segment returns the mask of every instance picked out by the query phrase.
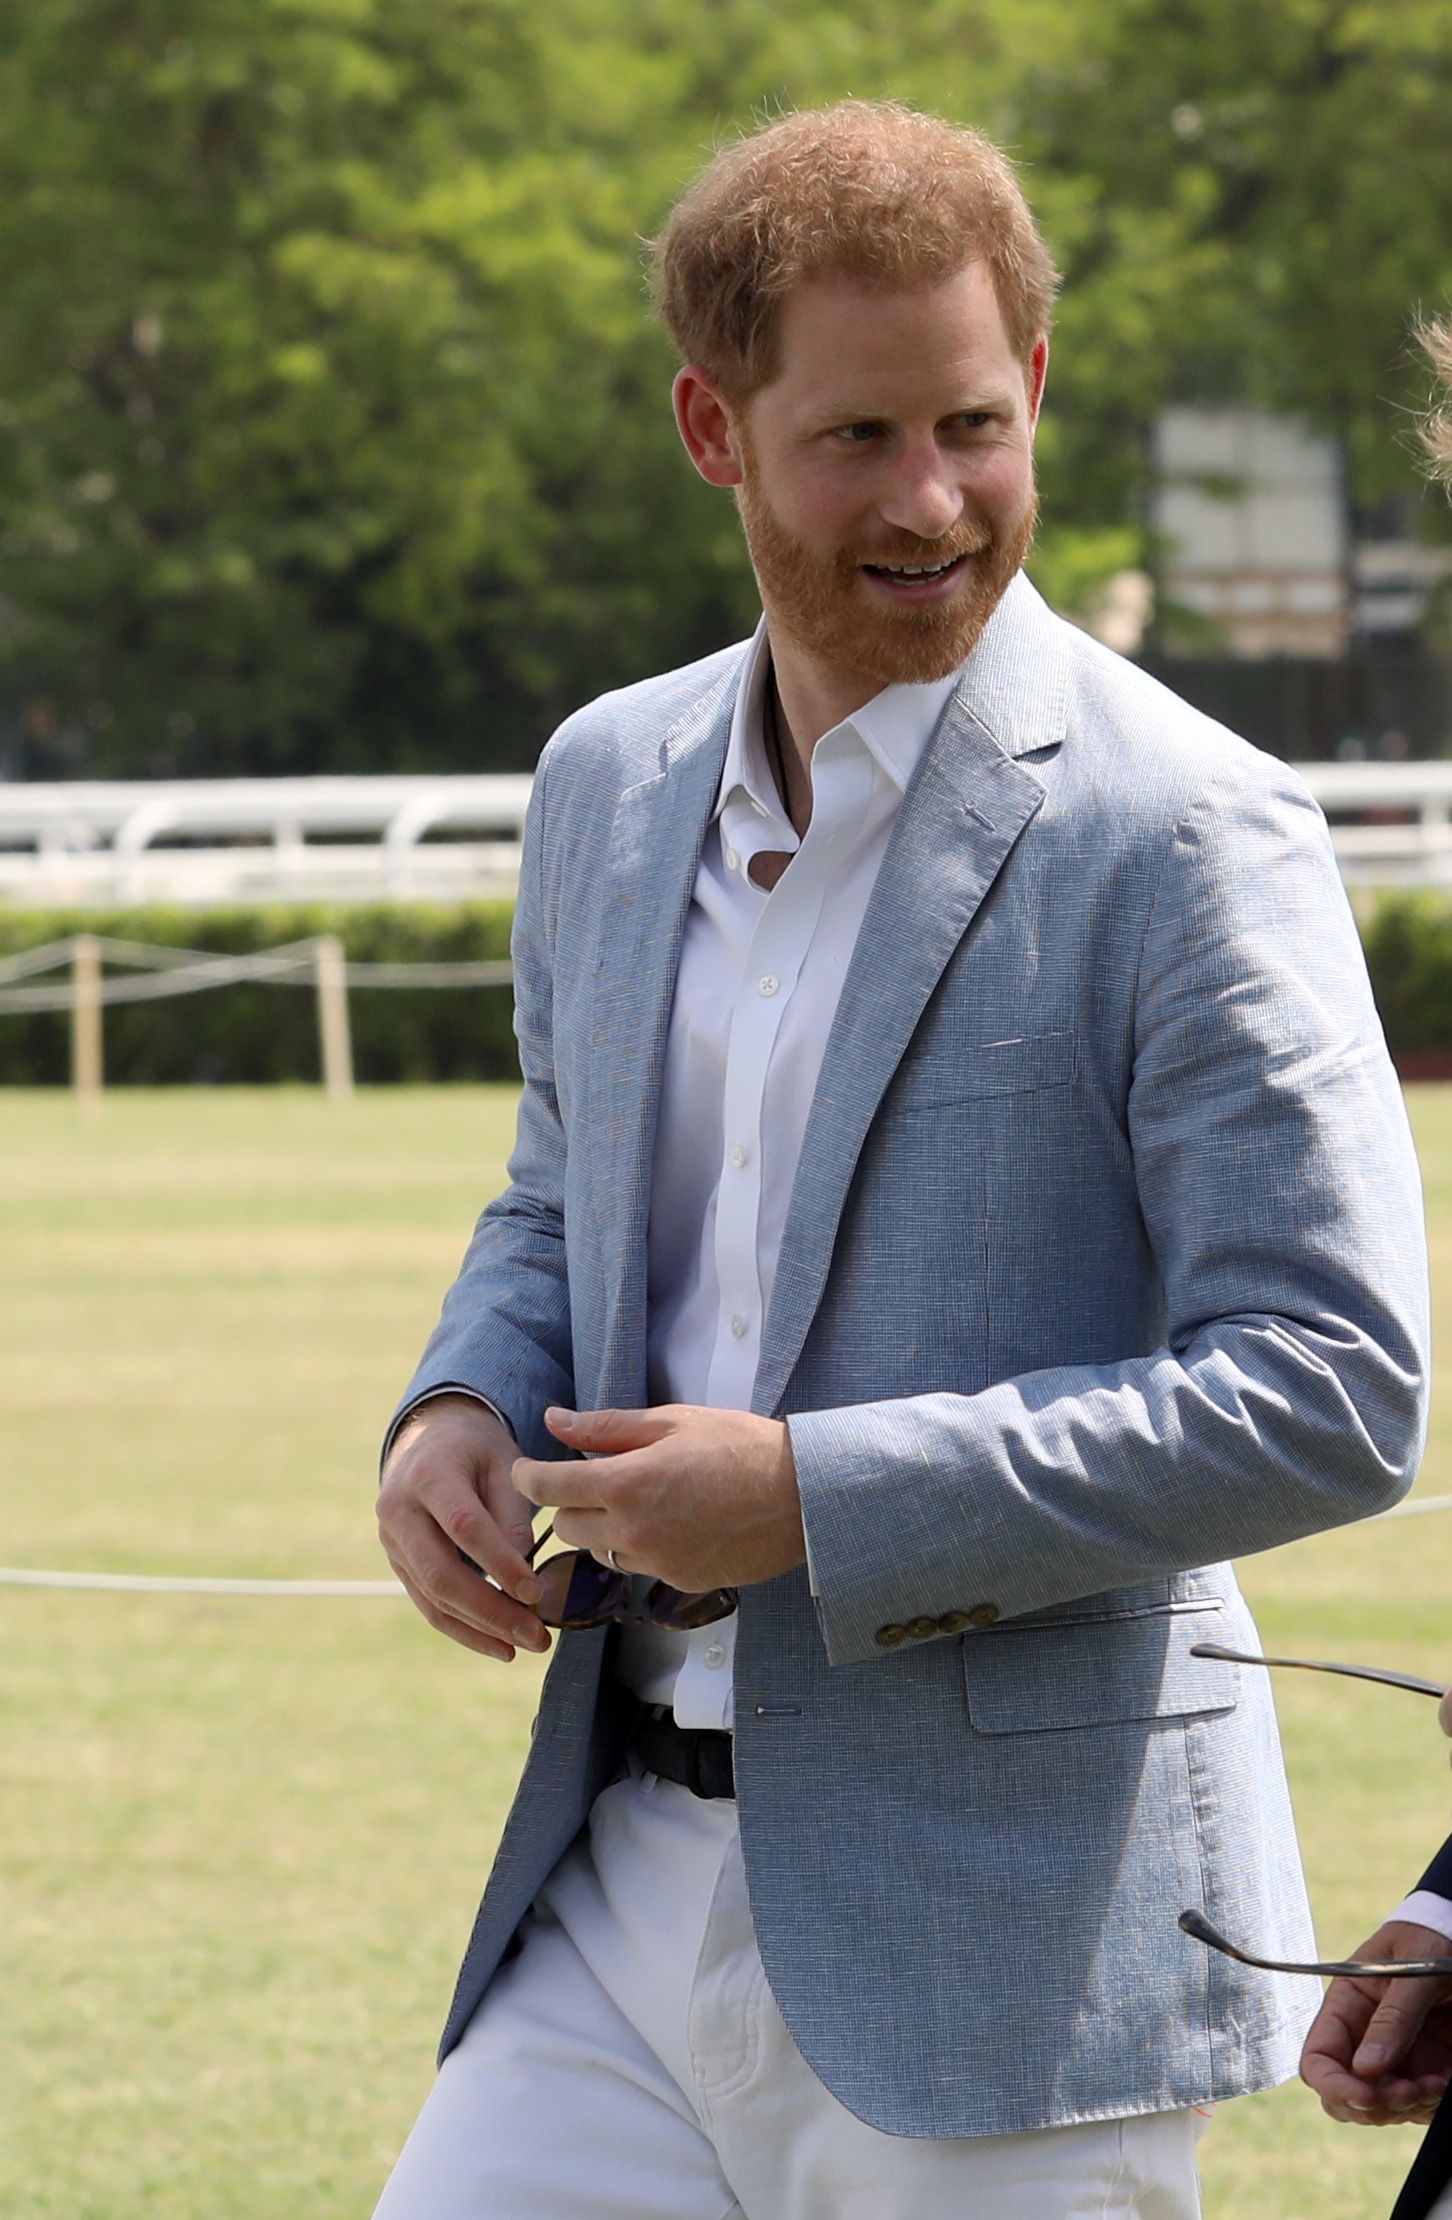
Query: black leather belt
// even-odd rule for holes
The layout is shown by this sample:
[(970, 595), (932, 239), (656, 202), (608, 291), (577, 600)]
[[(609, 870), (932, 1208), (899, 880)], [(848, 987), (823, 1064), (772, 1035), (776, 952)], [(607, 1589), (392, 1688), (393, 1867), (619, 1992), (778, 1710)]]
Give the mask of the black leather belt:
[(731, 1733), (720, 1731), (683, 1729), (665, 1707), (642, 1707), (631, 1743), (647, 1770), (690, 1790), (694, 1795), (706, 1799), (735, 1798)]

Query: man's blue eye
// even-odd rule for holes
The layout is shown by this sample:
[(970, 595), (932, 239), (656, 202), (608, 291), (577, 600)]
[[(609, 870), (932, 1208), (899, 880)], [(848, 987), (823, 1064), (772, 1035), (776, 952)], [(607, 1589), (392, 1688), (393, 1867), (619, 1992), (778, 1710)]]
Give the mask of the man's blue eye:
[(841, 428), (840, 436), (852, 443), (861, 444), (875, 436), (877, 428), (874, 424), (864, 422), (848, 425)]

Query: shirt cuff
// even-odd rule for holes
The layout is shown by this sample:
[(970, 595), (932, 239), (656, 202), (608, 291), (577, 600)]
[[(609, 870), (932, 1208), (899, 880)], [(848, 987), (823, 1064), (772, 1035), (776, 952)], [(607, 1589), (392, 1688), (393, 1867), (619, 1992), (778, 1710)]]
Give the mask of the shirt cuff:
[(464, 1383), (444, 1382), (423, 1392), (396, 1415), (388, 1430), (383, 1446), (380, 1465), (385, 1464), (400, 1430), (411, 1416), (429, 1402), (447, 1395), (463, 1395), (480, 1404), (494, 1414), (505, 1427), (512, 1440), (518, 1440), (508, 1418), (490, 1399)]
[(1431, 1890), (1419, 1889), (1404, 1899), (1389, 1916), (1389, 1921), (1399, 1921), (1419, 1925), (1433, 1930), (1452, 1940), (1452, 1902)]

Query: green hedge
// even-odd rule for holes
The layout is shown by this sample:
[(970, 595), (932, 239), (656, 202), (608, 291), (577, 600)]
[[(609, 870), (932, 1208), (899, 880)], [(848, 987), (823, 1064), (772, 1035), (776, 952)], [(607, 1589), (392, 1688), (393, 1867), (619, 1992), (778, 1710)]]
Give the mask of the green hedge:
[(1452, 1054), (1452, 900), (1437, 891), (1382, 896), (1361, 921), (1362, 937), (1376, 999), (1394, 1055)]
[[(80, 933), (220, 953), (252, 952), (326, 933), (338, 935), (350, 960), (400, 962), (495, 959), (507, 956), (513, 903), (499, 900), (455, 905), (280, 905), (200, 911), (174, 908), (26, 912), (0, 910), (0, 957)], [(316, 997), (306, 976), (302, 984), (240, 984), (149, 1002), (108, 1006), (104, 1016), (104, 1061), (107, 1084), (255, 1083), (317, 1079), (319, 1067)], [(511, 1027), (511, 995), (506, 987), (354, 989), (348, 997), (356, 1077), (365, 1084), (517, 1078), (519, 1069)], [(0, 1084), (53, 1085), (69, 1080), (69, 1014), (0, 1012)]]
[[(81, 932), (228, 954), (255, 951), (323, 933), (336, 933), (353, 961), (473, 960), (507, 956), (512, 904), (497, 901), (455, 905), (284, 905), (204, 911), (163, 908), (29, 912), (0, 910), (0, 957)], [(105, 1066), (108, 1084), (311, 1081), (319, 1074), (316, 1011), (310, 985), (238, 985), (170, 999), (106, 1009)], [(361, 1082), (384, 1083), (518, 1078), (508, 987), (356, 989), (349, 996), (356, 1073)], [(1386, 895), (1370, 906), (1360, 926), (1379, 1007), (1394, 1054), (1452, 1053), (1452, 899), (1436, 893)], [(0, 1014), (0, 1084), (59, 1085), (69, 1079), (69, 1017), (59, 1013)]]

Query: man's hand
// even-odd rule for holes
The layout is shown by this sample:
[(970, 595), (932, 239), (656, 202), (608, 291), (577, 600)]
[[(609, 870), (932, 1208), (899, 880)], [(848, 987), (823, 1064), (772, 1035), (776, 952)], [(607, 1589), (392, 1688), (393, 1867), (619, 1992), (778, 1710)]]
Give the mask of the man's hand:
[[(1429, 2120), (1452, 2073), (1452, 1976), (1396, 1980), (1338, 1976), (1331, 1983), (1307, 2037), (1300, 2064), (1301, 2077), (1320, 2098), (1326, 2113), (1340, 2121), (1373, 2126)], [(1376, 1960), (1449, 1956), (1449, 1939), (1433, 1929), (1394, 1920), (1381, 1927), (1352, 1955)]]
[[(523, 1607), (539, 1597), (539, 1585), (523, 1554), (530, 1547), (532, 1506), (511, 1478), (519, 1456), (512, 1435), (492, 1411), (472, 1397), (447, 1395), (429, 1400), (410, 1415), (394, 1441), (383, 1474), (377, 1509), (382, 1545), (407, 1594), (432, 1627), (484, 1656), (511, 1662), (518, 1647), (547, 1650), (550, 1638), (536, 1612)], [(462, 1562), (460, 1549), (480, 1570)]]
[(805, 1544), (790, 1439), (785, 1424), (749, 1413), (670, 1405), (642, 1411), (546, 1412), (544, 1421), (559, 1441), (586, 1454), (583, 1462), (518, 1461), (514, 1481), (537, 1502), (558, 1507), (553, 1527), (559, 1541), (586, 1549), (604, 1563), (613, 1547), (621, 1565), (689, 1592), (744, 1585), (784, 1573), (805, 1561)]

